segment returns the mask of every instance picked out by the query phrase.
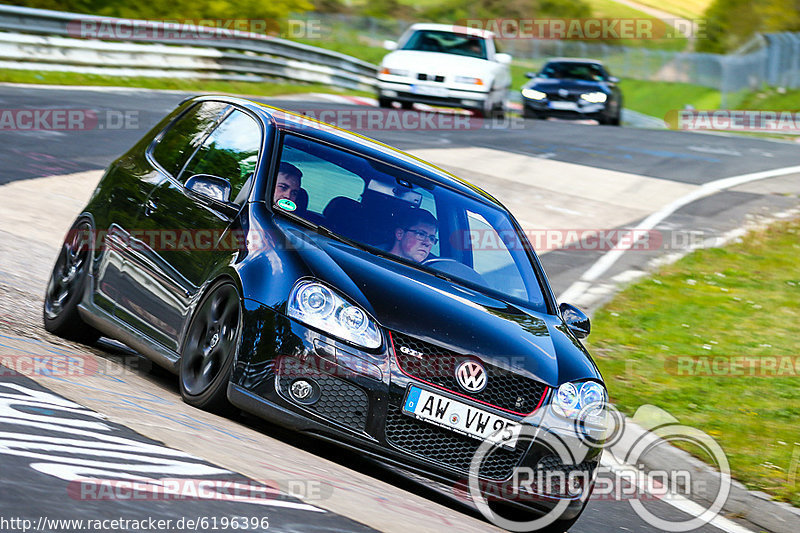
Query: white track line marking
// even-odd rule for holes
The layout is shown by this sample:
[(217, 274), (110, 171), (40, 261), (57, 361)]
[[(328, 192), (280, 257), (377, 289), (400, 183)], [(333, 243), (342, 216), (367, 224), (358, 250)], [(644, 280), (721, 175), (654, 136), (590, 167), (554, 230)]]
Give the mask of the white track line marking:
[[(647, 480), (646, 475), (639, 470), (622, 462), (608, 450), (601, 457), (601, 465), (607, 468), (613, 472), (619, 471), (625, 473), (635, 471), (640, 472), (638, 476), (634, 478), (626, 475), (624, 479), (629, 482), (634, 482), (640, 491), (647, 492)], [(668, 504), (685, 513), (691, 516), (700, 516), (706, 509), (706, 508), (670, 490), (666, 497), (660, 498), (659, 501)], [(752, 533), (752, 530), (746, 528), (718, 514), (707, 523), (727, 533)]]
[[(794, 166), (725, 178), (706, 183), (685, 195), (675, 200), (649, 216), (635, 229), (638, 231), (652, 229), (662, 221), (682, 207), (690, 203), (723, 190), (751, 182), (800, 172), (800, 166)], [(616, 248), (607, 252), (599, 259), (575, 282), (559, 296), (559, 301), (565, 301), (577, 298), (591, 286), (591, 282), (595, 281), (604, 273), (629, 249), (635, 244), (631, 238), (632, 231), (619, 238), (620, 245)]]

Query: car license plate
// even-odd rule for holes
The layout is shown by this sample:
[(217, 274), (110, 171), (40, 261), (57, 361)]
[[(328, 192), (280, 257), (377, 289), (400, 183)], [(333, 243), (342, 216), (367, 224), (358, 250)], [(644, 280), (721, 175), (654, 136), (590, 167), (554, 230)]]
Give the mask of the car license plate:
[(447, 88), (424, 85), (411, 85), (411, 92), (416, 94), (423, 95), (441, 97), (447, 97), (449, 93)]
[(488, 440), (505, 448), (514, 449), (521, 429), (520, 424), (509, 419), (495, 415), (486, 411), (426, 390), (411, 385), (402, 411), (414, 417), (480, 440)]
[(551, 101), (549, 104), (549, 108), (557, 110), (577, 110), (577, 105), (575, 102), (561, 101)]

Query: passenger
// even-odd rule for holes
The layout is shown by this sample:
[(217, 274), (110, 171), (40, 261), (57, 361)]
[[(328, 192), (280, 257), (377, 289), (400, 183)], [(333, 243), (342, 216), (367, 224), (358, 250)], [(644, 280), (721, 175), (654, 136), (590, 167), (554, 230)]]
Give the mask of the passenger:
[(302, 172), (295, 166), (286, 162), (281, 162), (279, 168), (273, 199), (273, 205), (282, 199), (287, 199), (296, 202), (301, 185)]
[(425, 209), (413, 208), (404, 213), (397, 228), (394, 232), (394, 243), (389, 252), (393, 254), (415, 262), (423, 262), (430, 253), (432, 246), (438, 242), (436, 235), (438, 223), (435, 217)]

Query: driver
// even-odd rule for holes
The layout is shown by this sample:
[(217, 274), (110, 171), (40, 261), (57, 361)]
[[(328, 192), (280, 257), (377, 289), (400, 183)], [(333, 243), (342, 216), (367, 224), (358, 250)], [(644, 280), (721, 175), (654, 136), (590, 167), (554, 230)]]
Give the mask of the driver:
[(279, 168), (273, 199), (275, 205), (280, 199), (287, 199), (292, 201), (296, 201), (301, 185), (302, 172), (295, 166), (287, 162), (281, 162)]
[(413, 208), (406, 211), (400, 219), (400, 223), (394, 232), (394, 244), (388, 252), (414, 262), (423, 262), (430, 253), (432, 246), (438, 242), (436, 235), (438, 224), (437, 220), (429, 211), (418, 208)]

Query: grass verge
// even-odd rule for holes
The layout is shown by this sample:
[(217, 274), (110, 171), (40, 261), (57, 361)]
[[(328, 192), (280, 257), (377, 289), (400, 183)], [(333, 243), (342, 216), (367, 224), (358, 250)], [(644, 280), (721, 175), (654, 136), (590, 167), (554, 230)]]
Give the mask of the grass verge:
[(254, 82), (163, 78), (107, 76), (66, 72), (60, 72), (17, 70), (0, 70), (0, 82), (63, 85), (107, 86), (173, 90), (201, 93), (222, 93), (257, 96), (270, 96), (316, 92), (321, 92), (365, 96), (375, 96), (371, 92), (340, 89), (319, 84), (260, 83)]
[[(696, 251), (645, 280), (626, 288), (595, 315), (590, 347), (605, 378), (613, 401), (629, 416), (641, 405), (652, 404), (667, 410), (682, 423), (699, 428), (715, 438), (728, 455), (733, 475), (752, 489), (761, 490), (796, 506), (800, 505), (800, 435), (796, 426), (800, 417), (800, 361), (797, 342), (800, 320), (800, 272), (796, 266), (800, 251), (800, 218), (750, 233), (739, 242), (720, 248)], [(763, 365), (778, 363), (773, 373), (764, 365), (766, 377), (750, 376), (752, 366), (736, 372), (726, 370), (729, 356), (755, 358)], [(676, 365), (674, 358), (698, 357), (696, 364)]]
[(701, 86), (683, 83), (659, 82), (625, 79), (619, 84), (623, 94), (624, 106), (629, 109), (659, 118), (664, 119), (668, 111), (684, 109), (685, 105), (690, 105), (697, 109), (706, 110), (719, 108), (721, 95), (717, 90)]

